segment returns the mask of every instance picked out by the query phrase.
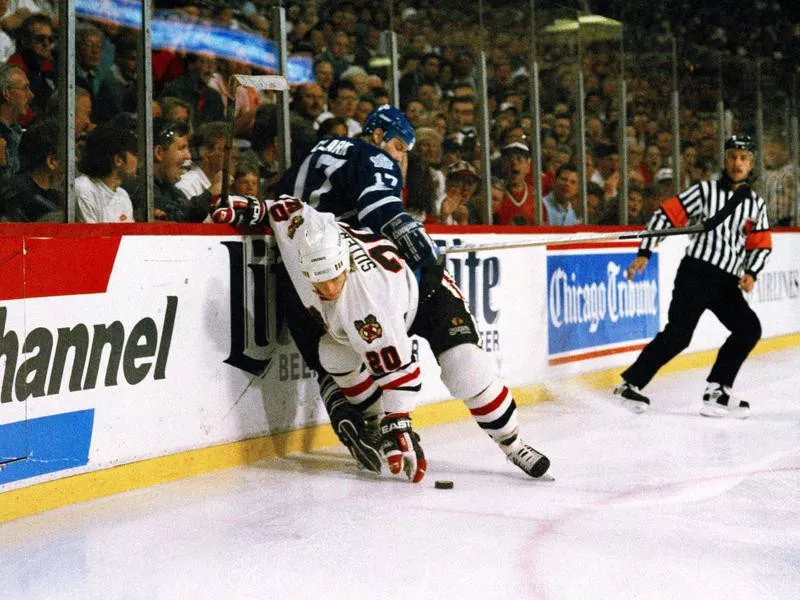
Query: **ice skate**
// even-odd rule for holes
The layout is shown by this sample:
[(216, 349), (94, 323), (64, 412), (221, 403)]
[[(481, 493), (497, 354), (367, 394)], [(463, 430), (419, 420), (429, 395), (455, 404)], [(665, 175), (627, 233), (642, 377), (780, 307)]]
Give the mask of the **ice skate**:
[(530, 476), (537, 479), (543, 477), (549, 468), (550, 462), (548, 458), (517, 438), (515, 441), (508, 445), (500, 444), (509, 461), (518, 467)]
[(639, 414), (645, 412), (649, 409), (650, 403), (649, 398), (641, 393), (638, 387), (623, 380), (621, 383), (616, 386), (613, 393), (615, 397), (620, 399), (623, 407), (634, 413)]
[(750, 406), (748, 402), (731, 396), (731, 388), (715, 383), (709, 383), (703, 395), (703, 405), (700, 412), (704, 416), (718, 418), (724, 418), (728, 417), (732, 418), (743, 419), (748, 417), (750, 413)]

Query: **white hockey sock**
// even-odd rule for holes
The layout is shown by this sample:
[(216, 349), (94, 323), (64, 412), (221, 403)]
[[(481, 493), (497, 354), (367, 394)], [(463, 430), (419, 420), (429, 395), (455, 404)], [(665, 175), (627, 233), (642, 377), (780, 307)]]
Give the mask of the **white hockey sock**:
[(498, 444), (507, 445), (516, 440), (518, 429), (518, 422), (516, 406), (510, 390), (498, 380), (494, 380), (489, 386), (476, 396), (465, 400), (465, 404), (480, 427)]

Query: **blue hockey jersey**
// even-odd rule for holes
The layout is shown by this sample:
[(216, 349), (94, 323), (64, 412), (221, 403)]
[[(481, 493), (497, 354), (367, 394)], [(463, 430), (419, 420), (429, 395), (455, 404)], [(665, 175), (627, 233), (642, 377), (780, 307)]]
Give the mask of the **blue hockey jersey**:
[(327, 138), (317, 143), (305, 160), (289, 169), (281, 179), (280, 192), (301, 199), (322, 212), (329, 212), (353, 226), (368, 227), (377, 233), (397, 215), (404, 212), (401, 197), (403, 183), (399, 165), (385, 151), (358, 138)]

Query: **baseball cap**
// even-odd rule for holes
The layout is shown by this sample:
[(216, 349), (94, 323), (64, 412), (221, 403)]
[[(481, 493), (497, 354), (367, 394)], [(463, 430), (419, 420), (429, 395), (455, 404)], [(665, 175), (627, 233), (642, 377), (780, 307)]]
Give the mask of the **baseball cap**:
[(522, 142), (514, 142), (504, 146), (501, 150), (501, 154), (504, 155), (519, 154), (523, 154), (526, 156), (530, 156), (530, 148)]
[(476, 169), (472, 164), (464, 160), (459, 160), (445, 167), (445, 174), (447, 178), (457, 175), (463, 175), (470, 176), (476, 179), (480, 179)]

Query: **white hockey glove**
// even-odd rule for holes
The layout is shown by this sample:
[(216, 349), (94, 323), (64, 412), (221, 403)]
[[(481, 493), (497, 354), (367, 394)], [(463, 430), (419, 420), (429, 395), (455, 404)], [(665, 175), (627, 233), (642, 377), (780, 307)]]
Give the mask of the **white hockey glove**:
[(425, 475), (427, 464), (418, 434), (412, 430), (412, 422), (409, 413), (393, 413), (385, 416), (381, 423), (382, 450), (390, 470), (394, 475), (404, 471), (409, 480), (414, 483), (420, 482)]
[(216, 223), (223, 223), (238, 226), (253, 226), (262, 223), (266, 217), (266, 205), (263, 201), (251, 196), (230, 196), (227, 205), (216, 196), (213, 200), (213, 210), (211, 214), (212, 220)]

